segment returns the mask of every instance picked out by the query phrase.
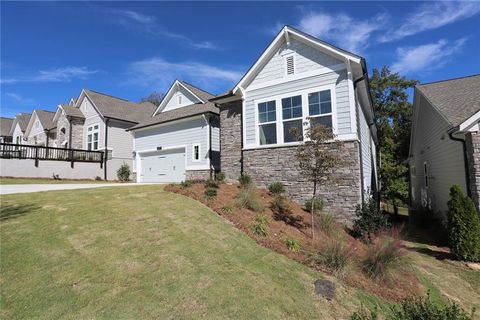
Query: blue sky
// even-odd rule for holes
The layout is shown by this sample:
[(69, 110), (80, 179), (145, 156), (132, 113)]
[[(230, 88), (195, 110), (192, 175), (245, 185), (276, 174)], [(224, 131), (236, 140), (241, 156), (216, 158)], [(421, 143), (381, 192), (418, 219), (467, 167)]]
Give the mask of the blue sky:
[(282, 26), (287, 24), (365, 57), (370, 70), (385, 64), (407, 76), (426, 82), (480, 73), (480, 2), (226, 2), (8, 2), (2, 1), (1, 6), (1, 77), (0, 112), (2, 116), (13, 116), (19, 112), (29, 112), (34, 108), (55, 110), (56, 105), (78, 96), (83, 87), (135, 101), (153, 91), (164, 92), (177, 77), (216, 94), (229, 90), (262, 52)]

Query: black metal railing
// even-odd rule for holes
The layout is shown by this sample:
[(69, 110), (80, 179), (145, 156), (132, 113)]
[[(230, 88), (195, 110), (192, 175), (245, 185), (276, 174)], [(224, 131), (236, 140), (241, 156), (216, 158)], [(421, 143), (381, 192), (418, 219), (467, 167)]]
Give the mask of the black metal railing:
[(79, 149), (71, 149), (31, 145), (27, 145), (4, 143), (0, 143), (0, 158), (7, 159), (32, 159), (36, 160), (36, 166), (39, 160), (47, 160), (68, 161), (72, 163), (77, 162), (91, 162), (98, 163), (102, 166), (104, 159), (104, 153), (101, 151), (95, 151)]

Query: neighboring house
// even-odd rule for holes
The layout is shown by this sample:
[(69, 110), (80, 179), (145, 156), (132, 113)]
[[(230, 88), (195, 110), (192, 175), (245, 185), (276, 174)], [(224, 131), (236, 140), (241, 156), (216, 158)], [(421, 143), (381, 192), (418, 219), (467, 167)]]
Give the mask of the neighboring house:
[[(65, 118), (71, 117), (75, 114), (75, 121), (81, 122), (80, 111), (84, 118), (83, 126), (81, 130), (81, 145), (78, 135), (73, 137), (68, 143), (73, 146), (83, 149), (104, 151), (107, 150), (108, 154), (104, 167), (104, 179), (117, 179), (116, 171), (124, 163), (128, 164), (132, 170), (133, 166), (133, 139), (131, 134), (125, 130), (151, 117), (156, 107), (149, 102), (137, 103), (90, 90), (84, 89), (80, 94), (79, 98), (74, 100), (76, 111), (68, 107), (61, 107), (62, 111), (57, 110), (58, 118), (61, 122), (62, 128), (65, 127), (65, 133), (60, 132), (62, 139), (64, 139), (67, 131), (66, 125), (68, 125), (61, 115), (65, 114)], [(80, 127), (72, 127), (72, 134), (80, 132)], [(65, 139), (59, 142), (64, 143)]]
[(25, 113), (21, 113), (17, 115), (16, 115), (12, 124), (11, 129), (10, 135), (12, 136), (12, 143), (19, 144), (23, 144), (27, 141), (24, 135), (28, 125), (31, 115), (32, 114)]
[(53, 123), (54, 112), (47, 111), (43, 110), (35, 109), (30, 117), (29, 122), (25, 131), (24, 136), (26, 138), (27, 144), (32, 145), (37, 145), (42, 146), (51, 147), (55, 146), (55, 142), (56, 128), (54, 121)]
[(13, 118), (0, 117), (0, 143), (11, 143), (12, 141), (11, 127), (12, 127), (14, 120)]
[(479, 210), (480, 184), (480, 136), (479, 132), (480, 110), (480, 74), (467, 77), (419, 85), (415, 86), (413, 107), (414, 111), (409, 155), (410, 177), (410, 197), (412, 209), (429, 208), (436, 213), (445, 214), (447, 210), (447, 203), (449, 199), (449, 189), (454, 184), (460, 185), (466, 193), (470, 194)]
[(219, 123), (218, 108), (208, 100), (215, 96), (185, 82), (176, 80), (168, 91), (161, 103), (150, 118), (130, 128), (134, 141), (137, 177), (137, 182), (178, 182), (188, 179), (208, 179), (219, 167)]
[(376, 129), (371, 98), (369, 92), (366, 63), (364, 58), (336, 47), (290, 27), (285, 26), (259, 58), (232, 90), (211, 100), (220, 107), (221, 169), (229, 180), (236, 180), (242, 172), (249, 174), (258, 185), (265, 186), (274, 181), (284, 182), (290, 197), (299, 201), (304, 200), (312, 195), (312, 185), (300, 173), (295, 155), (298, 143), (288, 130), (294, 126), (305, 132), (308, 127), (307, 118), (331, 127), (338, 139), (344, 141), (343, 152), (339, 155), (342, 161), (335, 170), (336, 184), (330, 186), (322, 185), (317, 192), (330, 210), (344, 220), (351, 221), (357, 205), (367, 198), (370, 191), (377, 192), (376, 153)]
[(57, 129), (57, 146), (61, 148), (82, 149), (83, 147), (83, 135), (84, 129), (85, 117), (78, 107), (70, 105), (59, 105), (55, 114), (53, 121), (56, 125)]

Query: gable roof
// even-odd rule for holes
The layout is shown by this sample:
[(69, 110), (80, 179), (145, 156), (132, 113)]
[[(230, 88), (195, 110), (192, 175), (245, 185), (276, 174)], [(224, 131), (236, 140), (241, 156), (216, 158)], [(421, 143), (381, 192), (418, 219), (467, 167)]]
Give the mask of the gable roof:
[(0, 136), (11, 136), (10, 132), (11, 130), (12, 125), (14, 121), (14, 119), (12, 118), (0, 117)]
[(79, 99), (77, 100), (77, 104), (82, 101), (82, 95), (86, 95), (100, 114), (104, 117), (120, 120), (128, 122), (137, 123), (149, 118), (152, 114), (156, 106), (149, 102), (136, 103), (123, 99), (115, 97), (88, 89), (84, 89), (80, 95)]
[(15, 130), (15, 126), (18, 122), (18, 124), (22, 133), (25, 133), (26, 129), (27, 129), (31, 114), (25, 113), (20, 113), (15, 116), (15, 117), (12, 125), (10, 134), (13, 134), (14, 128)]
[(55, 114), (54, 112), (43, 110), (34, 110), (42, 126), (45, 130), (49, 130), (54, 128), (55, 126), (54, 121), (53, 123), (53, 118)]
[(471, 76), (418, 85), (415, 87), (450, 124), (455, 128), (480, 111), (480, 74)]
[(206, 103), (210, 99), (214, 97), (214, 95), (207, 92), (201, 89), (186, 82), (176, 79), (163, 98), (161, 102), (152, 115), (154, 116), (158, 114), (158, 112), (162, 112), (162, 111), (170, 100), (175, 92), (177, 90), (181, 87), (191, 94), (201, 103)]

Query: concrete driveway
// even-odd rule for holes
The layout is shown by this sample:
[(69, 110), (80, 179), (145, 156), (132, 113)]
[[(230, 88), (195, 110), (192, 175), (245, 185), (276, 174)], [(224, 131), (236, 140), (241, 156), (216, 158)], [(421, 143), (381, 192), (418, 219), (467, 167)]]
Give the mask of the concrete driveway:
[(97, 184), (22, 184), (0, 185), (0, 195), (12, 194), (19, 193), (28, 193), (45, 191), (58, 190), (66, 190), (81, 189), (96, 188), (109, 187), (124, 186), (128, 186), (141, 185), (136, 183), (107, 183), (103, 184), (99, 183)]

